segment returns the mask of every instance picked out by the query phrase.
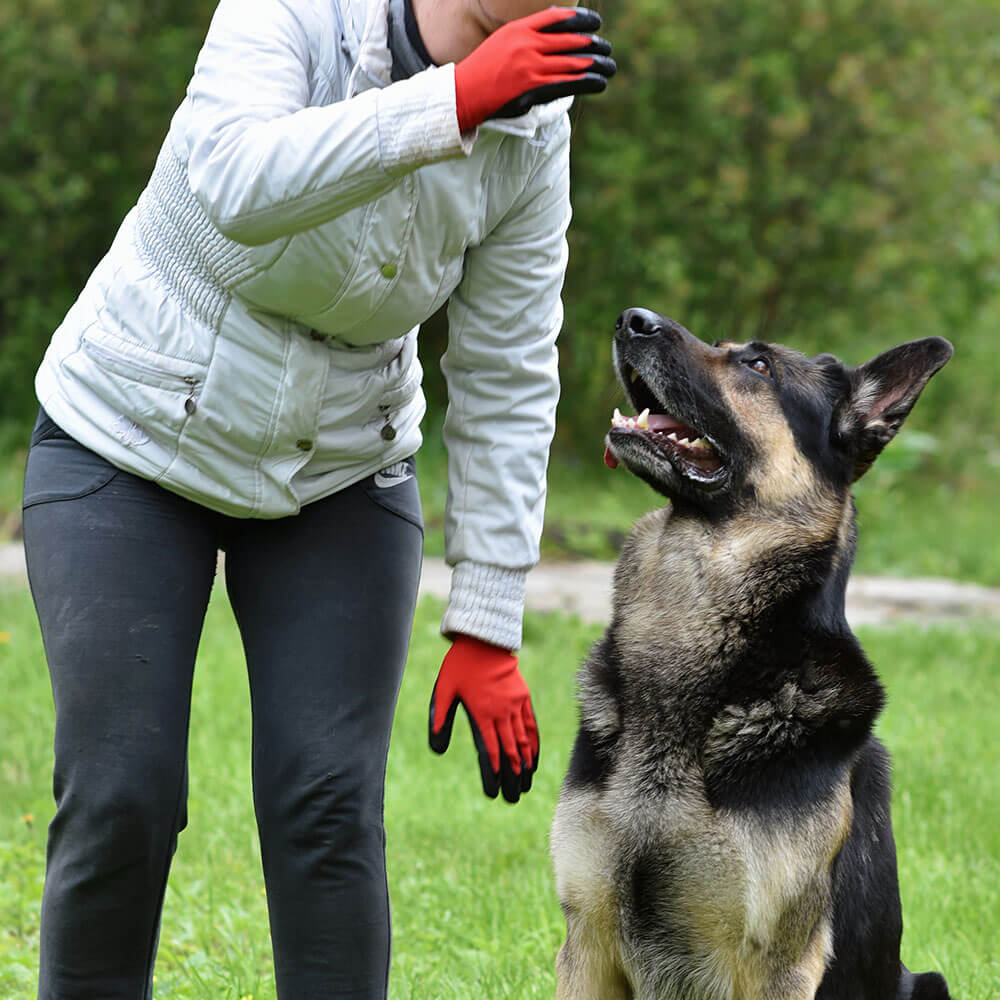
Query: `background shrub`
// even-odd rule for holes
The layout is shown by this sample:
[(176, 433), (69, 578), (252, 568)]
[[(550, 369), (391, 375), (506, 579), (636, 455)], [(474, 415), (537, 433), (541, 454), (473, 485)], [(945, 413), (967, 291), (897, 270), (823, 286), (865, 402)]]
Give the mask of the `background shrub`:
[[(563, 383), (558, 445), (563, 454), (592, 449), (617, 398), (608, 360), (611, 323), (623, 307), (642, 303), (674, 316), (702, 337), (773, 338), (810, 349), (831, 349), (856, 363), (899, 340), (940, 332), (956, 342), (957, 357), (921, 408), (921, 420), (948, 435), (953, 459), (996, 452), (1000, 412), (993, 387), (993, 344), (1000, 316), (1000, 166), (1000, 0), (794, 0), (778, 5), (760, 0), (609, 0), (602, 7), (621, 71), (604, 96), (579, 101), (574, 112), (574, 216), (566, 291), (567, 319), (561, 342)], [(32, 375), (50, 336), (144, 184), (191, 70), (214, 5), (210, 0), (20, 0), (0, 0), (0, 386), (0, 421), (27, 423), (33, 410)], [(433, 428), (445, 403), (437, 362), (447, 332), (439, 317), (426, 328), (422, 343)]]
[(205, 0), (0, 0), (0, 339), (0, 420), (27, 421), (35, 407), (32, 378), (49, 338), (111, 242), (117, 228), (147, 180), (174, 109), (181, 100), (215, 3)]
[[(959, 350), (946, 382), (957, 388), (956, 369), (980, 354), (970, 340), (995, 337), (1000, 246), (1000, 147), (997, 136), (1000, 83), (1000, 4), (993, 0), (941, 4), (935, 0), (799, 0), (778, 4), (757, 0), (610, 0), (604, 14), (621, 72), (603, 97), (581, 103), (574, 144), (574, 214), (562, 364), (567, 397), (562, 428), (574, 442), (606, 420), (607, 369), (593, 362), (608, 355), (609, 326), (622, 307), (643, 303), (669, 314), (704, 338), (770, 339), (839, 353), (856, 364), (899, 340), (939, 333), (952, 338)], [(980, 423), (997, 422), (993, 388), (983, 383), (975, 394)], [(969, 391), (934, 394), (938, 406), (969, 405)], [(965, 369), (971, 381), (980, 369), (976, 363)]]

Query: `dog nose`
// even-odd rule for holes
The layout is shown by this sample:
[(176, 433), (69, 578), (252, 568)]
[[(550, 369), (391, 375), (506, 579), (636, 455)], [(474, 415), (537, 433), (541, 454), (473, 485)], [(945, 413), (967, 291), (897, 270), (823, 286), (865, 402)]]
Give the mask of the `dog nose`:
[(629, 308), (619, 315), (615, 323), (615, 331), (627, 331), (634, 336), (652, 336), (662, 333), (664, 329), (663, 318), (656, 313), (642, 308)]

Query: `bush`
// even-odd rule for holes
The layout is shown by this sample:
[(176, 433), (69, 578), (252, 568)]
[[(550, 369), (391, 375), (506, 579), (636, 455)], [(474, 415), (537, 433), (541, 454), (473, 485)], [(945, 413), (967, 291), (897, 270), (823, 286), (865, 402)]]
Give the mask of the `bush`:
[(214, 6), (209, 0), (127, 0), (25, 0), (20, 4), (0, 4), (0, 135), (0, 219), (0, 357), (0, 419), (28, 420), (34, 407), (32, 376), (49, 338), (103, 254), (148, 177), (172, 113), (182, 96)]
[[(977, 323), (983, 336), (1000, 316), (995, 296), (1000, 256), (1000, 146), (998, 142), (1000, 4), (995, 0), (877, 0), (800, 0), (778, 5), (760, 0), (679, 2), (610, 0), (603, 13), (620, 71), (603, 96), (579, 101), (574, 141), (574, 216), (562, 351), (564, 391), (560, 430), (566, 444), (603, 432), (613, 395), (608, 359), (612, 320), (625, 307), (644, 304), (674, 317), (704, 338), (773, 339), (811, 349), (835, 350), (856, 363), (899, 340), (940, 333), (956, 341), (956, 374)], [(991, 389), (977, 400), (983, 414), (998, 414)]]
[[(621, 70), (605, 95), (576, 103), (573, 163), (575, 205), (561, 362), (564, 386), (558, 436), (563, 449), (592, 450), (616, 398), (608, 359), (612, 320), (627, 305), (647, 305), (673, 316), (703, 337), (774, 338), (809, 349), (833, 349), (854, 362), (906, 337), (942, 332), (956, 342), (956, 358), (920, 410), (962, 435), (1000, 422), (995, 395), (986, 379), (1000, 308), (996, 291), (1000, 274), (1000, 145), (998, 141), (1000, 0), (794, 0), (778, 5), (760, 0), (606, 0), (604, 20)], [(27, 422), (33, 408), (32, 376), (46, 343), (140, 192), (188, 78), (214, 5), (213, 0), (26, 0), (0, 6), (0, 275), (0, 418)], [(421, 338), (434, 426), (444, 404), (437, 360), (446, 335), (439, 318)]]

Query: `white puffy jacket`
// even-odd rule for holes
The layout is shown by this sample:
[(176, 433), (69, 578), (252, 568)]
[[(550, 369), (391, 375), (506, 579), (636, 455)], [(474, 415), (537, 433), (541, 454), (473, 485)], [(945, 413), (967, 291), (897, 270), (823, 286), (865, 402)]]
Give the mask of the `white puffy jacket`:
[(175, 115), (148, 185), (52, 341), (35, 381), (39, 400), (64, 430), (117, 465), (228, 515), (274, 517), (288, 514), (417, 451), (424, 405), (415, 342), (418, 325), (449, 298), (449, 347), (442, 361), (451, 400), (444, 430), (450, 460), (445, 553), (455, 569), (444, 631), (463, 631), (511, 648), (519, 645), (525, 571), (538, 559), (547, 461), (558, 391), (555, 340), (563, 319), (560, 295), (567, 257), (569, 101), (560, 101), (462, 136), (456, 120), (453, 65), (436, 67), (391, 85), (385, 0), (307, 0), (221, 0), (184, 100)]

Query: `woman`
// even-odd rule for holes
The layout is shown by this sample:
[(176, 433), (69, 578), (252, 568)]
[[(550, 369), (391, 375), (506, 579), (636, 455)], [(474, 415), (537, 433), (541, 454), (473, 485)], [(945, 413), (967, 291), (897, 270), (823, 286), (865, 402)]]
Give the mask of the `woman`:
[(30, 578), (49, 662), (56, 708), (55, 795), (42, 914), (40, 998), (148, 998), (167, 870), (185, 815), (187, 723), (195, 652), (220, 546), (252, 682), (254, 782), (279, 998), (384, 997), (390, 940), (382, 809), (386, 750), (413, 614), (423, 544), (414, 460), (423, 410), (415, 326), (449, 299), (450, 341), (442, 364), (449, 385), (447, 554), (455, 572), (442, 630), (452, 640), (431, 699), (430, 740), (443, 752), (459, 701), (470, 715), (486, 793), (516, 801), (537, 765), (538, 734), (517, 660), (526, 569), (536, 560), (557, 389), (555, 345), (569, 221), (567, 95), (601, 90), (614, 69), (595, 14), (518, 0), (327, 0), (222, 0), (147, 187), (53, 339), (36, 380), (41, 409), (26, 469), (24, 526)]

